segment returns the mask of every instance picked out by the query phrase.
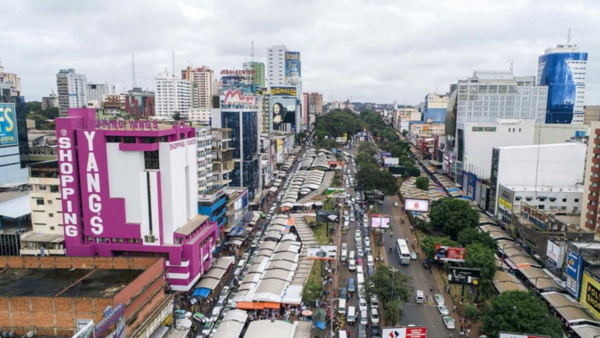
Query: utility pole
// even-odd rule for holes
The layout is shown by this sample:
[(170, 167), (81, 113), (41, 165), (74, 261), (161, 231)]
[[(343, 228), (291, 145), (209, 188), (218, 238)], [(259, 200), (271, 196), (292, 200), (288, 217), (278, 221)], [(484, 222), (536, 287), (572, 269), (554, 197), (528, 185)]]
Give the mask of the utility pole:
[(132, 88), (135, 88), (136, 86), (136, 80), (135, 67), (135, 63), (134, 54), (132, 54)]

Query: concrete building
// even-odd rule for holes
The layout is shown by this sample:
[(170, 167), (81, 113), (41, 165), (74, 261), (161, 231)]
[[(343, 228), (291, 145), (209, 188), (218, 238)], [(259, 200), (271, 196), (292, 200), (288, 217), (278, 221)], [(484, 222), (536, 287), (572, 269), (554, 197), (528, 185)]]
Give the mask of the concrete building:
[[(109, 94), (104, 96), (104, 100), (101, 105), (101, 107), (103, 110), (104, 114), (109, 115), (120, 115), (125, 109), (125, 95), (121, 94)], [(97, 108), (96, 106), (92, 108)]]
[(12, 332), (18, 337), (34, 336), (39, 337), (74, 337), (76, 333), (82, 332), (78, 337), (148, 337), (168, 317), (173, 314), (173, 295), (166, 292), (168, 285), (164, 277), (163, 260), (158, 257), (31, 257), (25, 258), (0, 256), (0, 266), (3, 270), (0, 292), (0, 332)]
[(308, 93), (308, 114), (311, 115), (322, 115), (323, 113), (323, 95), (319, 93), (314, 92), (312, 93)]
[(50, 95), (42, 98), (42, 109), (55, 108), (59, 108), (58, 97), (54, 92), (53, 88), (52, 91)]
[(206, 66), (194, 69), (190, 65), (184, 70), (182, 70), (182, 79), (190, 82), (191, 98), (191, 108), (213, 108), (212, 98), (214, 77), (214, 72)]
[(251, 76), (250, 83), (260, 87), (265, 87), (265, 64), (261, 62), (254, 61), (244, 62), (244, 70), (249, 70), (253, 71), (252, 78)]
[(190, 80), (180, 80), (166, 74), (161, 74), (155, 78), (155, 97), (156, 117), (165, 118), (172, 118), (175, 113), (179, 113), (181, 118), (187, 117), (192, 106), (191, 90), (192, 86)]
[(183, 125), (163, 126), (154, 121), (96, 120), (94, 109), (70, 109), (69, 117), (57, 118), (56, 125), (58, 141), (65, 243), (68, 256), (107, 257), (124, 255), (164, 257), (168, 272), (166, 276), (172, 290), (187, 292), (212, 264), (218, 227), (205, 216), (198, 215), (197, 198), (198, 167), (197, 142), (194, 128)]
[(36, 255), (44, 256), (65, 255), (64, 240), (64, 229), (62, 215), (62, 206), (60, 192), (60, 182), (58, 164), (57, 160), (29, 164), (29, 183), (32, 188), (30, 195), (32, 231), (25, 233), (21, 235), (21, 255)]
[(587, 148), (587, 155), (585, 173), (583, 205), (584, 209), (581, 219), (581, 227), (585, 227), (593, 230), (599, 233), (599, 229), (600, 205), (599, 201), (600, 191), (600, 121), (595, 121), (590, 123), (590, 135)]
[(267, 49), (267, 56), (268, 60), (267, 65), (267, 87), (278, 86), (282, 86), (286, 85), (285, 78), (285, 54), (287, 50), (285, 45), (277, 45)]
[(594, 121), (600, 121), (600, 105), (595, 105), (591, 106), (585, 106), (584, 109), (584, 124), (589, 125)]
[(107, 83), (102, 84), (100, 83), (87, 83), (87, 106), (100, 107), (104, 101), (106, 96), (109, 95), (116, 94), (115, 86)]
[(17, 92), (11, 83), (0, 83), (0, 156), (1, 160), (0, 171), (0, 186), (13, 186), (27, 184), (27, 171), (26, 166), (29, 162), (29, 146), (27, 134), (27, 127), (25, 107), (25, 100), (23, 96), (12, 96)]
[(212, 152), (212, 179), (209, 183), (211, 188), (203, 194), (198, 194), (198, 203), (199, 213), (205, 215), (209, 216), (210, 221), (218, 224), (218, 238), (217, 243), (221, 243), (224, 239), (224, 226), (227, 221), (226, 211), (227, 207), (226, 202), (228, 198), (229, 185), (232, 180), (228, 177), (234, 168), (233, 152), (234, 148), (231, 145), (232, 138), (231, 135), (231, 129), (223, 128), (211, 128)]
[(21, 81), (20, 77), (16, 74), (12, 73), (7, 73), (4, 71), (4, 67), (0, 64), (0, 83), (2, 83), (9, 84), (11, 88), (11, 95), (14, 96), (20, 96), (21, 94)]
[(584, 121), (585, 85), (587, 68), (587, 52), (580, 52), (576, 45), (557, 45), (557, 48), (547, 48), (544, 54), (539, 57), (538, 62), (538, 84), (541, 86), (548, 86), (546, 123), (565, 123), (582, 124)]
[(155, 116), (156, 113), (155, 108), (155, 101), (154, 92), (142, 89), (142, 88), (137, 87), (129, 90), (125, 96), (125, 110), (129, 115), (134, 116), (138, 118), (145, 118)]
[(448, 105), (448, 95), (439, 95), (436, 93), (430, 93), (426, 95), (421, 112), (423, 113), (423, 122), (427, 122), (430, 121), (434, 123), (445, 123), (445, 117)]
[(218, 111), (220, 110), (217, 108), (191, 108), (189, 114), (188, 121), (192, 122), (193, 123), (197, 123), (203, 125), (209, 125), (210, 123), (213, 112)]
[(417, 108), (408, 106), (404, 106), (404, 107), (394, 110), (392, 120), (394, 127), (401, 132), (405, 130), (408, 132), (410, 129), (410, 123), (417, 123), (422, 121), (422, 114)]
[(88, 104), (87, 93), (88, 88), (87, 83), (87, 77), (83, 74), (75, 73), (75, 69), (69, 68), (71, 69), (61, 69), (57, 75), (57, 88), (60, 116), (66, 116), (69, 108), (82, 108)]
[(536, 196), (529, 204), (542, 205), (539, 201), (545, 197), (548, 201), (548, 211), (554, 203), (567, 203), (549, 200), (550, 187), (555, 192), (568, 187), (577, 189), (577, 185), (582, 183), (584, 174), (586, 146), (580, 143), (565, 143), (563, 144), (537, 145), (498, 147), (493, 148), (491, 163), (490, 190), (490, 211), (495, 214), (500, 214), (500, 208), (512, 210), (511, 197), (500, 195), (500, 186), (515, 187), (513, 190), (523, 189), (530, 186)]

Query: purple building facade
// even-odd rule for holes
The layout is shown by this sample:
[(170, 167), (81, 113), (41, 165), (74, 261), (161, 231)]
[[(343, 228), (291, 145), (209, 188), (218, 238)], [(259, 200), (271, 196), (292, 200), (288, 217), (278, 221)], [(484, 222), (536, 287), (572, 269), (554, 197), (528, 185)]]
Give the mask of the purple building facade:
[(69, 109), (68, 117), (56, 118), (61, 196), (65, 237), (65, 248), (68, 256), (158, 256), (164, 258), (167, 277), (173, 290), (180, 291), (190, 290), (199, 278), (210, 268), (218, 230), (217, 224), (197, 212), (197, 174), (195, 129), (182, 124), (173, 126), (160, 125), (155, 121), (95, 120), (95, 109)]

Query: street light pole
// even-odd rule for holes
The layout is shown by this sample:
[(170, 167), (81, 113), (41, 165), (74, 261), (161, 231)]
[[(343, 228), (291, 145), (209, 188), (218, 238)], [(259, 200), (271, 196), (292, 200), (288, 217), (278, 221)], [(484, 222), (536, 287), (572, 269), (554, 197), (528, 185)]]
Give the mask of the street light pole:
[(398, 270), (394, 268), (391, 268), (392, 274), (392, 295), (391, 299), (392, 313), (392, 325), (394, 325), (395, 324), (394, 319), (395, 312), (394, 295), (395, 274), (395, 272), (398, 271)]

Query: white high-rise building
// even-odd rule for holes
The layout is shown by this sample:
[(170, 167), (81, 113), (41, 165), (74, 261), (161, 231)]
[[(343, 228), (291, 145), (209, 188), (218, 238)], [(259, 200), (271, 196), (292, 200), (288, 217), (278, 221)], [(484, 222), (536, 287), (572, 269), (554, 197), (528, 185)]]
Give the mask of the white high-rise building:
[(87, 88), (87, 101), (94, 104), (87, 104), (90, 105), (94, 105), (101, 106), (105, 99), (106, 95), (116, 94), (115, 86), (107, 83), (101, 84), (92, 83), (88, 83)]
[(267, 73), (267, 87), (278, 86), (286, 86), (285, 77), (286, 66), (285, 61), (286, 45), (278, 45), (267, 49), (268, 66)]
[(175, 113), (179, 112), (181, 118), (187, 117), (192, 106), (191, 89), (191, 81), (185, 80), (177, 79), (167, 74), (160, 74), (155, 79), (155, 109), (157, 117), (172, 118)]
[(81, 108), (87, 105), (87, 75), (75, 73), (75, 69), (69, 69), (61, 69), (57, 75), (57, 86), (59, 106), (59, 111), (61, 116), (66, 116), (69, 108)]

